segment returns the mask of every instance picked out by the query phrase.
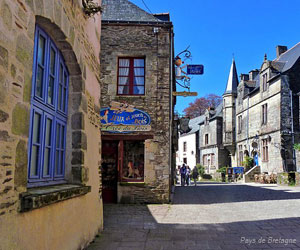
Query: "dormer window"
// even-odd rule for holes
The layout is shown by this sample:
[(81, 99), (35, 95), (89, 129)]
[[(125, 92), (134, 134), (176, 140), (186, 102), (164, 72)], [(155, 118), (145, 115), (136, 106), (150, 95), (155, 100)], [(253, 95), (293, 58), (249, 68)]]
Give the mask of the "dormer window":
[(264, 75), (263, 73), (262, 80), (263, 88), (263, 92), (267, 90), (267, 73), (265, 73)]

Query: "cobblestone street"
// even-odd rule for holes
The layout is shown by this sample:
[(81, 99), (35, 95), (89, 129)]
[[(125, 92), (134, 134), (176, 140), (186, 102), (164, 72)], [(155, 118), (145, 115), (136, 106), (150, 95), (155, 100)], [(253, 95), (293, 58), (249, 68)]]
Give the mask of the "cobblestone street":
[(300, 249), (300, 188), (290, 187), (279, 187), (275, 185), (267, 185), (253, 184), (249, 185), (239, 184), (202, 183), (197, 186), (182, 187), (176, 186), (172, 205), (167, 204), (161, 205), (104, 205), (104, 232), (89, 246), (88, 250), (104, 249), (119, 250), (164, 250), (183, 249), (187, 250), (210, 249), (216, 250), (221, 249)]

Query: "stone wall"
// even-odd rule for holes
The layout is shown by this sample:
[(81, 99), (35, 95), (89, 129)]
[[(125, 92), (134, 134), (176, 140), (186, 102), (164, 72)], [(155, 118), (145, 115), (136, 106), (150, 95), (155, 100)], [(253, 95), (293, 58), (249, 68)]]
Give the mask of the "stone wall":
[(235, 123), (236, 113), (235, 102), (236, 94), (224, 94), (223, 97), (223, 144), (226, 146), (231, 147), (235, 142), (236, 137), (235, 139), (236, 133), (235, 135), (236, 127), (236, 121)]
[[(296, 120), (294, 120), (294, 125), (292, 122), (292, 111), (299, 110), (297, 101), (295, 107), (295, 101), (293, 97), (293, 107), (291, 110), (291, 99), (292, 97), (290, 91), (291, 91), (290, 86), (294, 85), (292, 79), (289, 78), (289, 75), (283, 75), (281, 83), (281, 111), (280, 109), (282, 119), (281, 120), (281, 131), (282, 129), (281, 144), (282, 148), (281, 153), (283, 159), (285, 163), (285, 171), (296, 171), (296, 162), (293, 161), (293, 155), (294, 151), (293, 146), (298, 140), (299, 143), (299, 133), (297, 133), (299, 126), (299, 122), (296, 115)], [(292, 125), (296, 133), (292, 136), (291, 130), (292, 132)], [(295, 93), (298, 89), (294, 90)], [(293, 116), (294, 114), (296, 112), (293, 112)]]
[[(99, 124), (95, 124), (93, 118), (99, 111), (100, 87), (99, 83), (100, 73), (100, 66), (99, 61), (101, 20), (100, 15), (96, 15), (92, 18), (87, 18), (83, 13), (80, 0), (0, 0), (0, 7), (0, 173), (0, 240), (2, 249), (58, 249), (76, 249), (84, 247), (94, 236), (102, 226), (102, 209), (99, 194), (100, 182), (98, 173), (100, 157), (99, 149), (100, 143)], [(92, 191), (87, 194), (25, 213), (20, 213), (21, 207), (20, 197), (30, 191), (27, 187), (27, 158), (30, 117), (30, 109), (35, 25), (37, 24), (45, 30), (55, 43), (63, 56), (70, 75), (69, 90), (66, 159), (66, 178), (69, 183), (75, 183), (92, 187)], [(92, 109), (88, 109), (88, 92), (93, 97)]]
[[(101, 107), (108, 107), (111, 101), (126, 102), (132, 105), (136, 108), (147, 112), (151, 118), (151, 131), (135, 133), (137, 135), (147, 134), (153, 135), (153, 139), (146, 140), (145, 145), (145, 183), (152, 192), (143, 189), (144, 195), (144, 202), (169, 202), (170, 188), (169, 184), (171, 175), (170, 170), (170, 128), (171, 124), (170, 115), (170, 95), (172, 83), (170, 77), (170, 61), (172, 60), (171, 47), (171, 43), (172, 27), (168, 24), (147, 25), (137, 24), (108, 24), (102, 23), (101, 50), (101, 93), (102, 97), (101, 102)], [(117, 96), (117, 64), (118, 57), (125, 57), (145, 57), (145, 96)], [(153, 28), (158, 27), (158, 33), (154, 33)], [(128, 194), (128, 196), (134, 196), (135, 192)]]
[[(258, 151), (259, 163), (262, 172), (274, 173), (283, 172), (283, 163), (280, 150), (281, 137), (280, 136), (281, 122), (282, 118), (279, 114), (282, 107), (281, 88), (281, 78), (276, 78), (268, 83), (268, 87), (266, 91), (262, 91), (262, 87), (257, 91), (244, 98), (242, 102), (236, 102), (237, 109), (236, 116), (236, 126), (238, 127), (238, 117), (242, 116), (242, 128), (239, 134), (238, 128), (236, 134), (237, 142), (236, 147), (235, 162), (232, 166), (237, 166), (239, 161), (239, 146), (242, 146), (244, 152), (248, 151), (251, 157), (254, 150)], [(268, 139), (268, 145), (269, 161), (262, 161), (262, 139)], [(262, 124), (262, 105), (267, 104), (267, 124)], [(237, 100), (243, 92), (244, 91), (238, 91)], [(254, 148), (252, 147), (253, 143), (257, 143), (258, 147)], [(242, 80), (241, 87), (246, 88), (244, 83)], [(269, 72), (268, 74), (273, 74)]]

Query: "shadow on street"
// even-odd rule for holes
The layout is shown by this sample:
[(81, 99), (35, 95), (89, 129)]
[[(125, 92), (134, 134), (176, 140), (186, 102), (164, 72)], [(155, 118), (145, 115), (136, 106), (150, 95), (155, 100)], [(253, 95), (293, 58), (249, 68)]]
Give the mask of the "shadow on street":
[(259, 186), (254, 186), (239, 184), (220, 183), (208, 182), (198, 182), (197, 186), (176, 186), (176, 189), (173, 200), (173, 204), (208, 204), (221, 203), (242, 202), (255, 201), (278, 200), (287, 200), (300, 199), (300, 193), (289, 193), (283, 190), (272, 190), (265, 187), (271, 187), (267, 185)]

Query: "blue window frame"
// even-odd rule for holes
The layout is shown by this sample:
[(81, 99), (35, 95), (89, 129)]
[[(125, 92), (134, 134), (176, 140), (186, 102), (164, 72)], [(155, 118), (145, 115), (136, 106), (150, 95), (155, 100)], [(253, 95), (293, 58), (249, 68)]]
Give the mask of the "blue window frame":
[(65, 163), (66, 141), (68, 90), (69, 75), (61, 53), (46, 32), (38, 26), (36, 26), (35, 37), (34, 58), (32, 84), (30, 130), (28, 154), (28, 185), (33, 186), (55, 184), (64, 182)]

